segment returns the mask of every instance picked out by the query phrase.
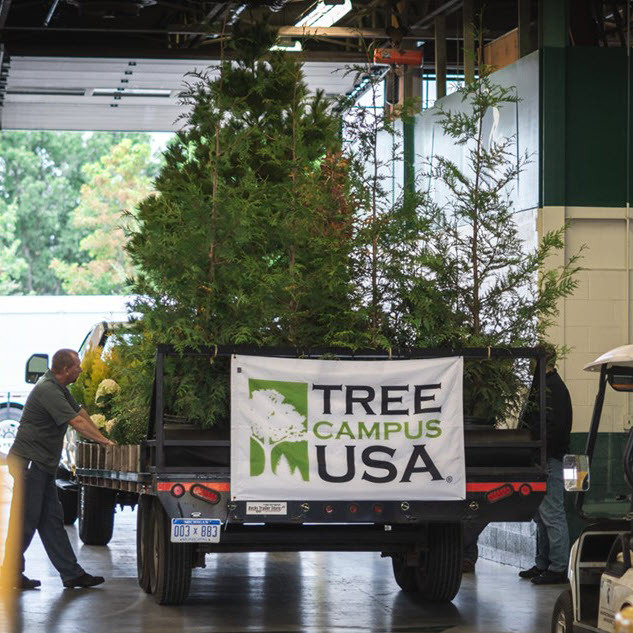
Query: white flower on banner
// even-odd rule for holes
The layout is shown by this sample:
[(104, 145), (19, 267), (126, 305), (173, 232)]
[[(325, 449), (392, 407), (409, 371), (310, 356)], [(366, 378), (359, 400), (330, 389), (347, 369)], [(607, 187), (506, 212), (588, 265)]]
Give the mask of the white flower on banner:
[(252, 433), (264, 446), (277, 444), (282, 441), (291, 441), (299, 439), (305, 434), (304, 422), (305, 418), (291, 405), (283, 402), (284, 396), (277, 391), (272, 389), (255, 390), (252, 395), (252, 401), (250, 423)]

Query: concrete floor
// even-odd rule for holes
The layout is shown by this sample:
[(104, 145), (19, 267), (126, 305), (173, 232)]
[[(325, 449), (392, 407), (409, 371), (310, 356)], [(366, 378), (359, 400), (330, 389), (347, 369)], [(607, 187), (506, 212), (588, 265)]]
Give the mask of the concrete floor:
[[(114, 537), (108, 547), (83, 546), (78, 539), (76, 525), (67, 529), (80, 561), (87, 571), (106, 576), (107, 583), (95, 589), (64, 590), (37, 537), (27, 554), (27, 574), (42, 581), (42, 589), (19, 593), (15, 618), (8, 619), (7, 602), (0, 606), (0, 631), (11, 633), (168, 633), (305, 632), (342, 633), (365, 632), (441, 633), (548, 633), (554, 601), (565, 586), (537, 587), (517, 577), (518, 568), (480, 560), (475, 574), (465, 575), (459, 594), (451, 605), (424, 605), (400, 591), (392, 577), (390, 560), (373, 553), (329, 553), (223, 554), (207, 557), (207, 568), (194, 570), (191, 593), (186, 603), (179, 607), (160, 607), (137, 586), (135, 550), (135, 513), (128, 508), (116, 515)], [(6, 494), (0, 502), (0, 509), (6, 509)]]

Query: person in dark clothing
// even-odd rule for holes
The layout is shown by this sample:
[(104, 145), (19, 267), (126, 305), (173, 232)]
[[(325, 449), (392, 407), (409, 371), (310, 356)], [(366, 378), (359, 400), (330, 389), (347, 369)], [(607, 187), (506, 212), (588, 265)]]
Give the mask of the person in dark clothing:
[(54, 354), (51, 369), (42, 376), (27, 398), (16, 437), (7, 459), (14, 486), (3, 568), (2, 581), (4, 585), (19, 589), (34, 589), (42, 584), (39, 580), (31, 579), (24, 575), (25, 563), (24, 554), (37, 530), (49, 558), (59, 573), (65, 587), (89, 587), (104, 583), (104, 577), (87, 574), (78, 563), (63, 524), (63, 511), (57, 493), (55, 477), (63, 445), (64, 436), (69, 424), (84, 436), (103, 445), (115, 444), (101, 434), (84, 409), (78, 405), (66, 387), (76, 380), (81, 372), (81, 366), (77, 353), (63, 348)]
[(488, 526), (488, 521), (481, 519), (472, 519), (463, 523), (463, 573), (473, 573), (475, 570), (475, 566), (479, 557), (479, 552), (478, 539), (480, 534)]
[[(567, 570), (569, 551), (569, 537), (567, 521), (564, 507), (563, 456), (569, 452), (569, 445), (572, 422), (572, 404), (568, 389), (556, 370), (556, 351), (552, 345), (543, 345), (546, 355), (546, 419), (547, 491), (534, 519), (537, 525), (537, 552), (534, 566), (519, 573), (520, 577), (531, 580), (534, 584), (551, 584), (567, 582)], [(522, 419), (536, 438), (540, 437), (540, 425), (538, 404), (539, 400), (538, 378), (535, 376), (528, 401), (529, 405)]]

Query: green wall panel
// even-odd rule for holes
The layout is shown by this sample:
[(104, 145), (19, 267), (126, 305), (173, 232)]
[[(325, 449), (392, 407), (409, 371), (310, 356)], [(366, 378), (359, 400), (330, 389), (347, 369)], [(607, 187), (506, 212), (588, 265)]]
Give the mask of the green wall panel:
[(596, 48), (568, 48), (567, 53), (567, 131), (566, 140), (567, 172), (566, 176), (567, 206), (625, 206), (627, 199), (627, 111), (628, 73), (626, 52), (622, 49)]
[(541, 112), (542, 144), (541, 148), (542, 206), (559, 205), (576, 206), (625, 207), (628, 197), (628, 181), (627, 174), (630, 170), (630, 107), (628, 95), (630, 87), (630, 65), (624, 49), (571, 47), (567, 48), (545, 48), (542, 53), (541, 76), (542, 93)]

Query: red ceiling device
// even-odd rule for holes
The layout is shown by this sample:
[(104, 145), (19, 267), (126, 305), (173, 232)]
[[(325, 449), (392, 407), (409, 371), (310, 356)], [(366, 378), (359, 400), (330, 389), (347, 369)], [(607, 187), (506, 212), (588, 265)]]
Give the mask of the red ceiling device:
[(389, 64), (398, 64), (416, 66), (421, 66), (423, 61), (423, 54), (421, 50), (408, 50), (402, 51), (395, 49), (388, 49), (375, 49), (374, 54), (374, 63)]

